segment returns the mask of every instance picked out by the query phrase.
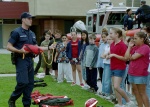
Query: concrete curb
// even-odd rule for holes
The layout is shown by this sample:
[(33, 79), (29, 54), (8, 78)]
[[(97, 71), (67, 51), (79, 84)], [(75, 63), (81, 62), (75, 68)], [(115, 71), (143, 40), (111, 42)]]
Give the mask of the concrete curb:
[(9, 77), (16, 76), (16, 74), (0, 74), (0, 77)]

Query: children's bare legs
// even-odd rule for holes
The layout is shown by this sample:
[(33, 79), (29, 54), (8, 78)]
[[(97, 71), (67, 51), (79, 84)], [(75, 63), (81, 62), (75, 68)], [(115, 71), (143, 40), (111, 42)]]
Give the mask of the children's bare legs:
[(58, 74), (58, 70), (54, 70), (55, 76), (57, 80)]
[(117, 101), (118, 99), (118, 104), (121, 105), (122, 105), (122, 97), (127, 101), (125, 102), (129, 102), (130, 101), (125, 92), (123, 92), (125, 91), (121, 89), (120, 86), (122, 79), (123, 78), (119, 77), (113, 76), (112, 79), (114, 84), (114, 88), (116, 95)]
[(49, 73), (52, 74), (52, 69), (50, 67)]
[(72, 70), (73, 81), (76, 83), (76, 65), (71, 64)]
[(82, 83), (82, 79), (81, 66), (80, 65), (76, 65), (76, 66), (78, 73), (80, 84)]
[[(130, 92), (131, 86), (131, 84), (127, 84), (128, 92)], [(132, 93), (131, 92), (131, 94), (132, 94)]]
[(149, 107), (149, 102), (148, 97), (146, 93), (146, 84), (132, 84), (132, 88), (138, 104), (138, 107), (143, 107), (143, 103), (145, 107)]
[(81, 70), (81, 66), (79, 65), (71, 65), (72, 69), (72, 72), (73, 80), (76, 84), (76, 71), (77, 69), (78, 73), (80, 84), (82, 83), (82, 77)]

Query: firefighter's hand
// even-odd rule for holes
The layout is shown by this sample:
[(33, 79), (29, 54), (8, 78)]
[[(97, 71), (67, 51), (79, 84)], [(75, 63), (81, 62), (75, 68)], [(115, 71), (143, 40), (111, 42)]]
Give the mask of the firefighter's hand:
[(23, 48), (19, 50), (19, 54), (20, 53), (26, 54), (30, 52), (24, 50), (24, 46)]
[(52, 46), (55, 50), (57, 44), (55, 42), (54, 44), (53, 42)]
[(51, 44), (53, 45), (49, 46), (49, 49), (55, 49), (56, 48), (56, 44)]

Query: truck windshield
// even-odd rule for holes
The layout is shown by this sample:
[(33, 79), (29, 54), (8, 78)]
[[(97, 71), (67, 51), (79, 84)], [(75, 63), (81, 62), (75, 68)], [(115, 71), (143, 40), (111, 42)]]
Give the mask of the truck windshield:
[(107, 25), (122, 25), (124, 20), (124, 17), (125, 13), (110, 13), (109, 17), (108, 18)]

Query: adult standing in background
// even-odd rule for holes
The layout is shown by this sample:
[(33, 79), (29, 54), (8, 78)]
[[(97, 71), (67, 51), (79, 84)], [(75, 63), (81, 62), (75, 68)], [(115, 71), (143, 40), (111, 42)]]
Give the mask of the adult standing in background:
[(131, 30), (133, 27), (133, 20), (131, 16), (132, 14), (132, 10), (131, 9), (127, 9), (126, 12), (127, 13), (124, 18), (124, 29), (127, 30)]
[(138, 9), (135, 13), (136, 16), (138, 20), (138, 25), (139, 29), (140, 27), (141, 21), (145, 27), (146, 24), (146, 26), (150, 26), (150, 6), (148, 5), (146, 5), (146, 1), (144, 0), (142, 0), (141, 3), (141, 7), (139, 8)]

